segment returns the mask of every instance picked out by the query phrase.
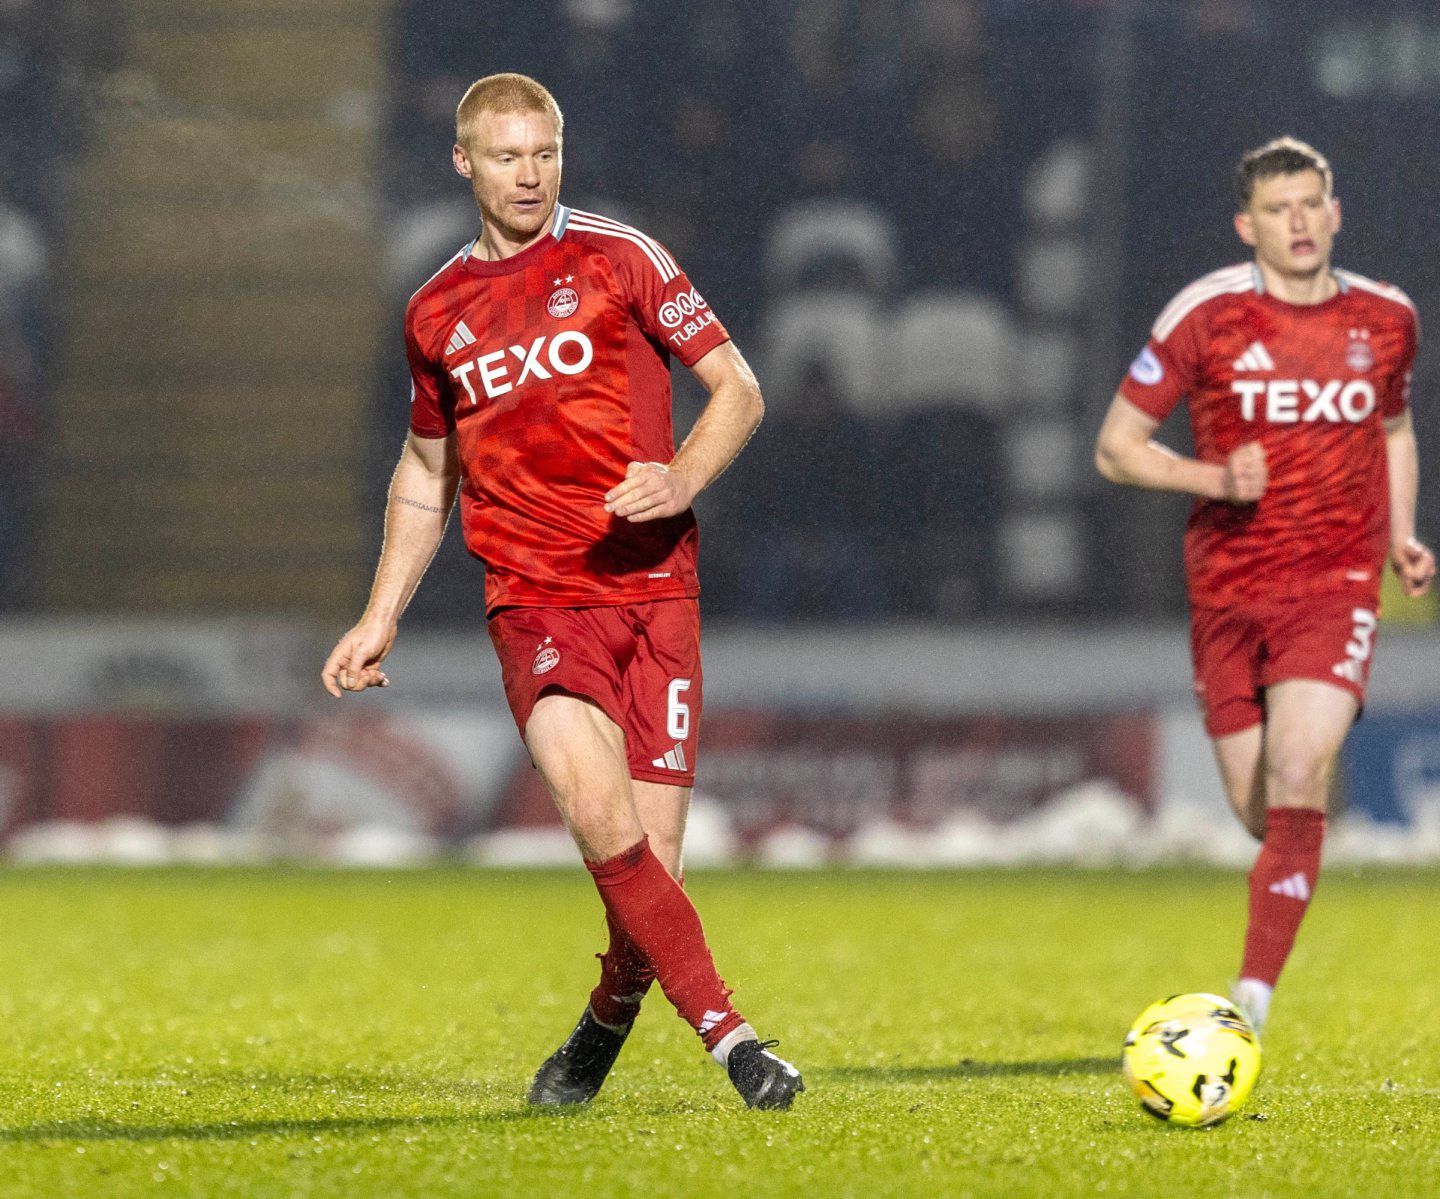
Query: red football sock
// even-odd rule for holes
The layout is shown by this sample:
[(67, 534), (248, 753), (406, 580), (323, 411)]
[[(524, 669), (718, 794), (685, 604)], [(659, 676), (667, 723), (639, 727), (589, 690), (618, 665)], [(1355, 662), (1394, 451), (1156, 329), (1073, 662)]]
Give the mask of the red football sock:
[(1317, 882), (1325, 824), (1324, 812), (1301, 808), (1273, 808), (1268, 811), (1264, 841), (1249, 879), (1249, 920), (1240, 977), (1255, 978), (1274, 986), (1290, 953)]
[[(607, 912), (605, 917), (610, 941), (606, 952), (595, 955), (601, 963), (601, 979), (590, 995), (589, 1006), (596, 1019), (606, 1025), (621, 1026), (631, 1023), (638, 1016), (641, 1005), (655, 978), (655, 971)], [(683, 870), (675, 880), (684, 888)]]
[(655, 978), (654, 969), (607, 911), (606, 922), (609, 932), (609, 946), (605, 952), (597, 955), (601, 965), (601, 979), (590, 995), (589, 1006), (596, 1019), (606, 1025), (619, 1026), (632, 1022), (638, 1014), (643, 1000)]
[[(613, 927), (624, 934), (635, 951), (653, 968), (655, 978), (681, 1017), (701, 1036), (708, 1051), (745, 1020), (729, 1001), (730, 992), (716, 972), (699, 917), (685, 893), (652, 852), (646, 838), (605, 862), (586, 862)], [(606, 1020), (599, 1011), (596, 1018)]]

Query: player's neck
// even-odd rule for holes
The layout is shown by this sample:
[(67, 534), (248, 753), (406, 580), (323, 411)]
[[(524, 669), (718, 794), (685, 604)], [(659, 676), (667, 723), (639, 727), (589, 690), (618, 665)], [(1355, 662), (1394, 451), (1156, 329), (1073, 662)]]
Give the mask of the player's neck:
[(1281, 273), (1261, 260), (1256, 261), (1267, 293), (1286, 303), (1301, 306), (1319, 305), (1337, 294), (1339, 285), (1328, 263), (1315, 271), (1302, 274)]
[(553, 207), (550, 215), (537, 232), (530, 234), (521, 234), (513, 232), (494, 222), (483, 222), (481, 234), (474, 240), (472, 254), (481, 261), (498, 261), (515, 256), (534, 245), (549, 235), (554, 225), (555, 211)]

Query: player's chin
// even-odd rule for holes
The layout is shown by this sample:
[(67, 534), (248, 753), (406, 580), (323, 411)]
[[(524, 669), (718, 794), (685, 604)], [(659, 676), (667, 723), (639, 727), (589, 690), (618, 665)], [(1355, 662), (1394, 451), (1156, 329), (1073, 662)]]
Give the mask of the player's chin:
[(532, 234), (539, 231), (546, 219), (549, 209), (543, 202), (531, 207), (524, 207), (512, 206), (510, 210), (510, 223), (515, 231), (525, 234)]

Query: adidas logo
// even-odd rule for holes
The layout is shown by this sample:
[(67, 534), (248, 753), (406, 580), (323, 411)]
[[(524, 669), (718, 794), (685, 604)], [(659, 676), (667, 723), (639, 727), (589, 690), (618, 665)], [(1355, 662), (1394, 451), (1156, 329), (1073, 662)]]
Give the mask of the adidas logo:
[(1331, 671), (1335, 676), (1349, 681), (1361, 687), (1365, 684), (1363, 663), (1353, 659), (1348, 659), (1333, 666)]
[(1259, 340), (1250, 345), (1244, 353), (1232, 364), (1235, 371), (1267, 371), (1275, 369), (1275, 365), (1264, 345)]
[(727, 1012), (712, 1010), (707, 1010), (704, 1014), (698, 1030), (703, 1035), (721, 1023), (726, 1018)]
[(653, 760), (652, 765), (658, 768), (684, 772), (688, 770), (682, 743), (678, 743), (662, 757)]
[(1305, 902), (1311, 897), (1311, 890), (1305, 875), (1301, 872), (1297, 872), (1291, 876), (1271, 884), (1268, 888), (1269, 892)]
[(447, 345), (445, 351), (446, 355), (453, 354), (466, 347), (475, 343), (476, 339), (463, 320), (457, 324)]

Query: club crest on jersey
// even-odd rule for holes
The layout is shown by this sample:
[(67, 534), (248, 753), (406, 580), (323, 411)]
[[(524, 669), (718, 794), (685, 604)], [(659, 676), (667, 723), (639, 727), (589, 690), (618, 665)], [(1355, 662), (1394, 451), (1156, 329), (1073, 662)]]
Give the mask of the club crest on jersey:
[(561, 287), (551, 294), (546, 305), (548, 313), (556, 319), (564, 319), (574, 314), (579, 306), (579, 298), (577, 293), (572, 287)]
[(551, 637), (547, 637), (537, 647), (537, 651), (532, 664), (532, 675), (539, 676), (551, 671), (559, 664), (561, 655), (560, 650), (553, 645)]
[(1349, 368), (1357, 373), (1365, 373), (1372, 369), (1375, 363), (1374, 353), (1369, 343), (1370, 330), (1351, 329), (1349, 335), (1350, 339), (1346, 349), (1346, 361)]

